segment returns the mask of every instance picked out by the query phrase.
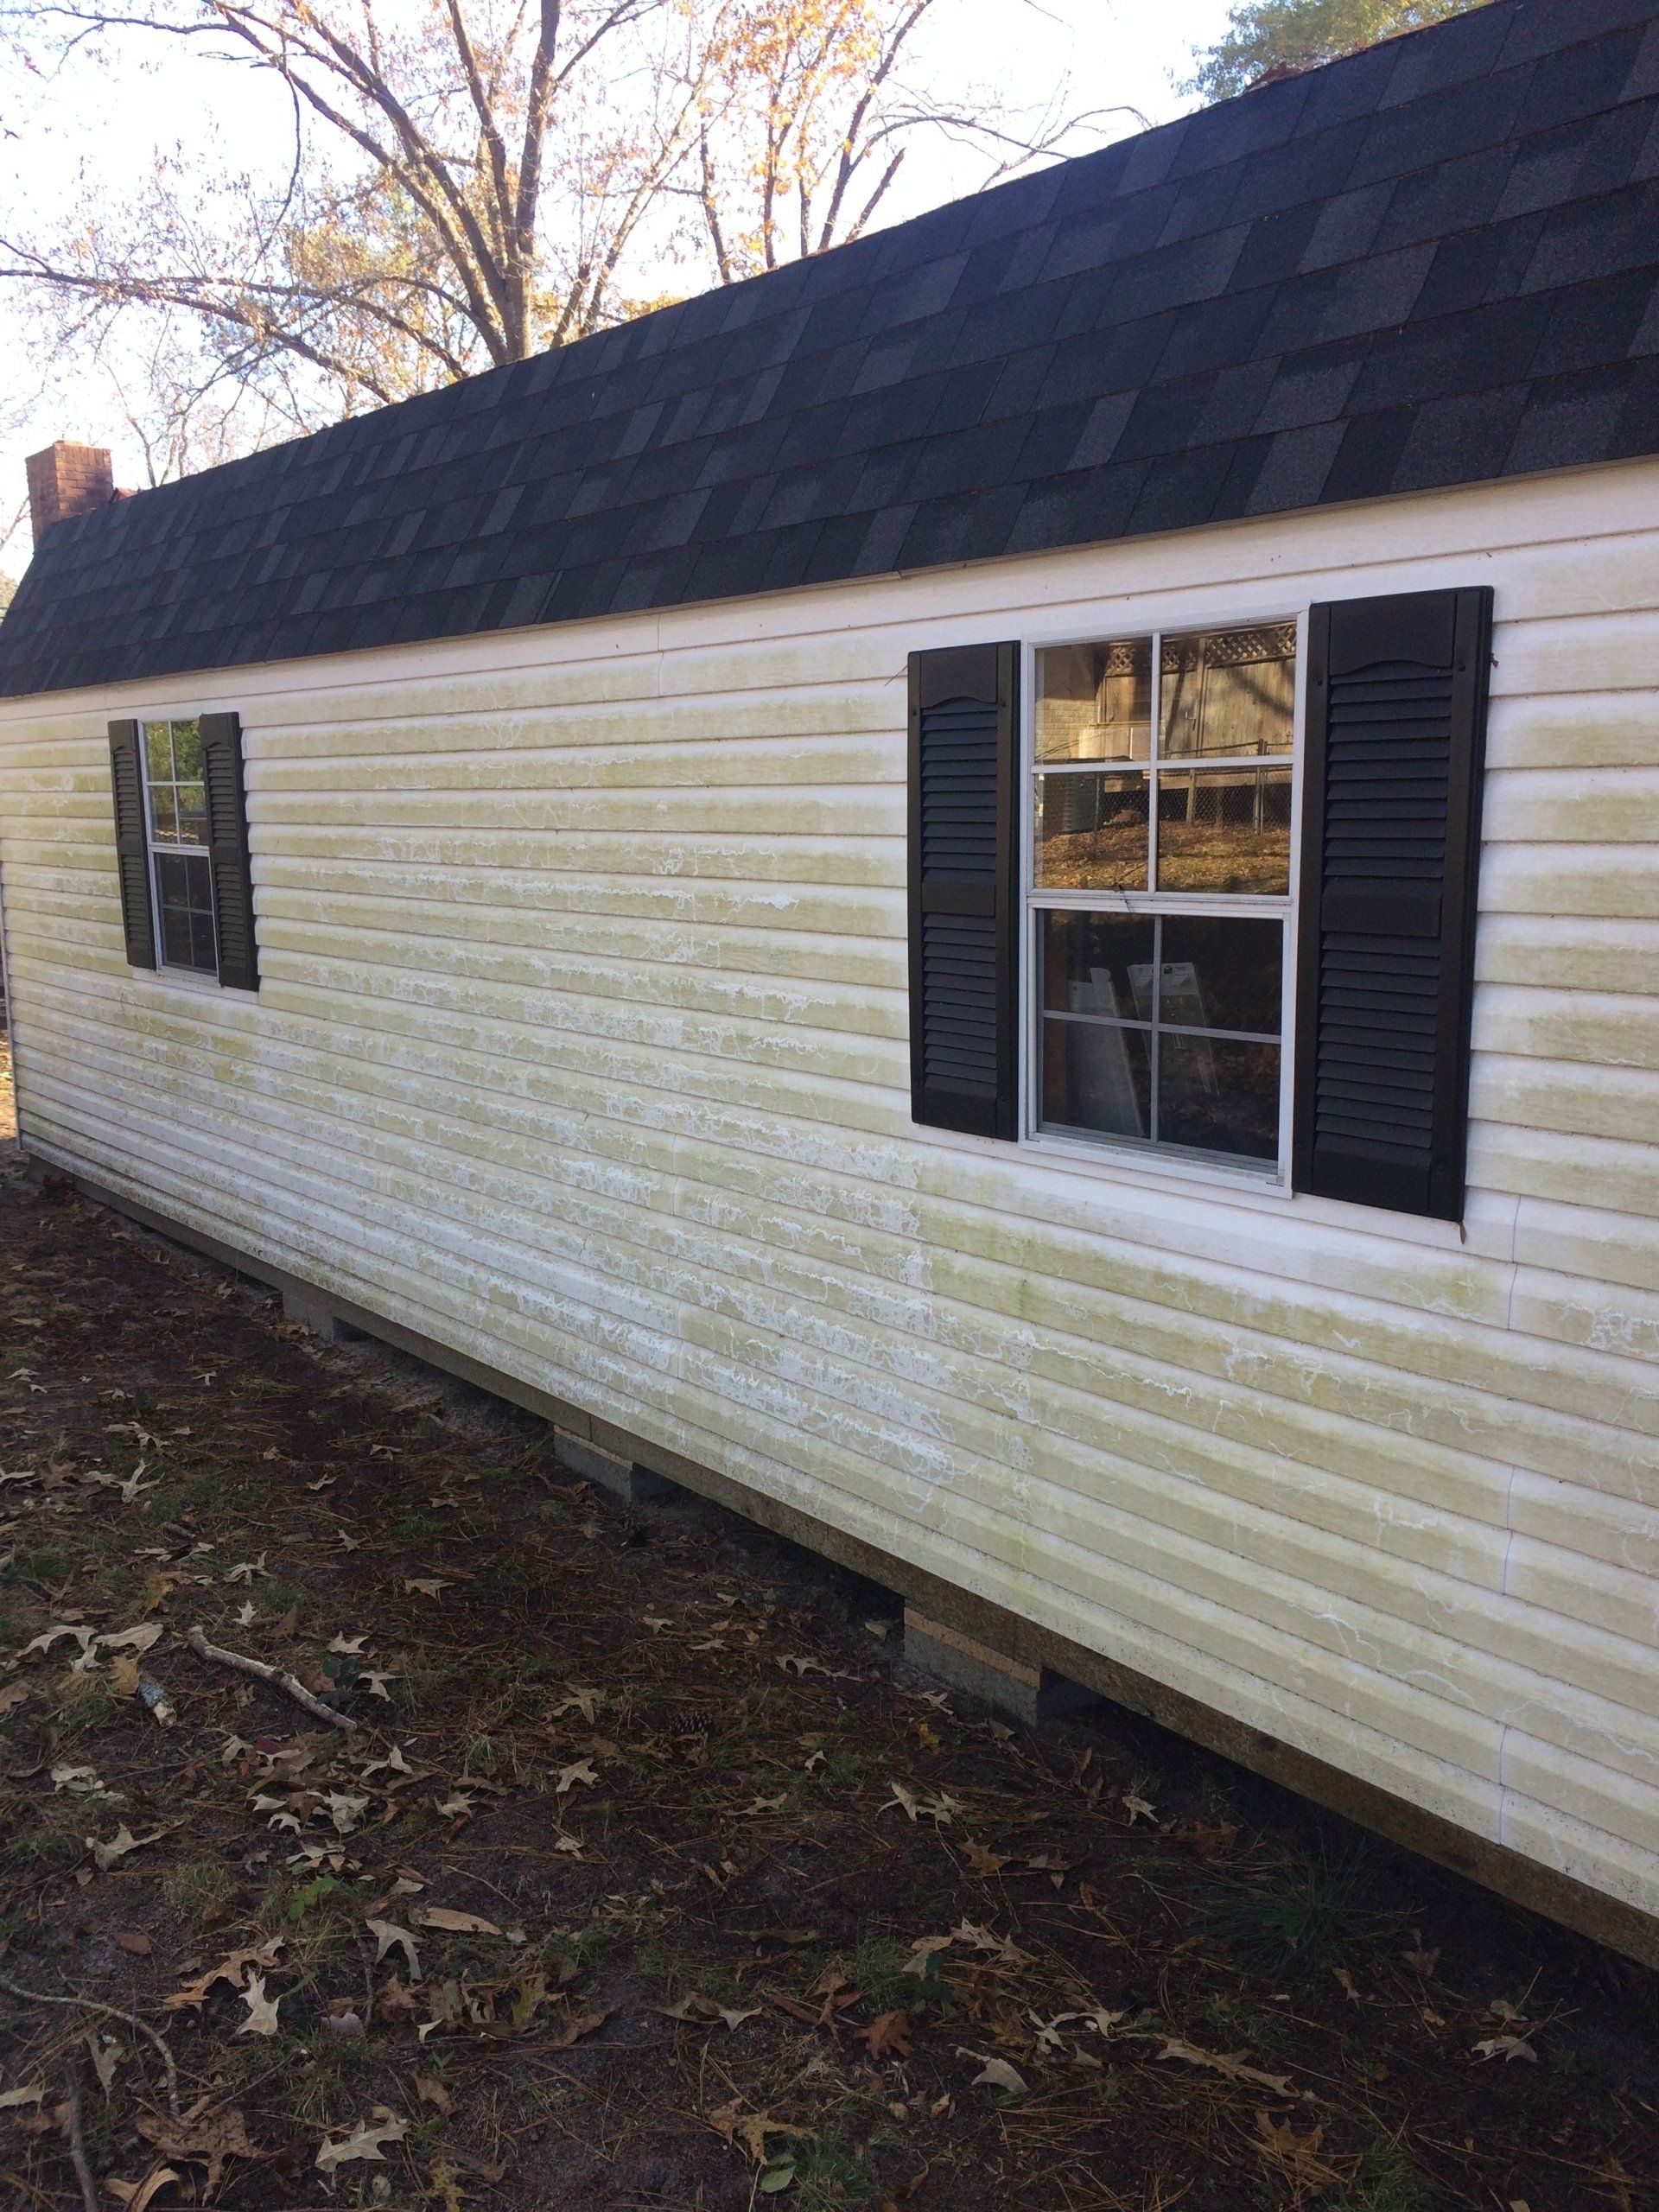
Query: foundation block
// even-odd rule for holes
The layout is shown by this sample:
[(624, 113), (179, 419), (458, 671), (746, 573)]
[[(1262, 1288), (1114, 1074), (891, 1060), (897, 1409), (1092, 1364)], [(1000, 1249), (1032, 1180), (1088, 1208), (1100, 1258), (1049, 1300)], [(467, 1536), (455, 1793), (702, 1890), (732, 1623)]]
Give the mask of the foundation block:
[(1097, 1701), (1096, 1694), (1051, 1669), (1012, 1657), (906, 1605), (904, 1615), (904, 1666), (970, 1695), (1008, 1718), (1029, 1726)]
[(362, 1332), (338, 1318), (322, 1294), (298, 1287), (283, 1287), (283, 1309), (286, 1319), (307, 1329), (327, 1343), (340, 1343), (360, 1340)]
[(607, 1492), (620, 1502), (632, 1506), (660, 1502), (676, 1494), (677, 1485), (639, 1465), (609, 1452), (555, 1427), (556, 1453), (562, 1465)]

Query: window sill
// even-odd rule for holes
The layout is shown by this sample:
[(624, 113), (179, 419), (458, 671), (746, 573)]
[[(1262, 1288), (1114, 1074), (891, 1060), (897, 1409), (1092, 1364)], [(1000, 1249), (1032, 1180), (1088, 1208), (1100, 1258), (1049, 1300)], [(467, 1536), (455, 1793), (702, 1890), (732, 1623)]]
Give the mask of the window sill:
[(130, 967), (130, 976), (135, 982), (172, 988), (196, 995), (227, 996), (239, 1001), (256, 1001), (258, 991), (224, 985), (206, 972), (163, 964), (153, 969)]
[(1291, 1195), (1287, 1171), (1278, 1164), (1230, 1164), (1212, 1159), (1183, 1160), (1166, 1152), (1069, 1137), (1057, 1132), (1043, 1131), (1021, 1137), (1019, 1148), (1025, 1154), (1073, 1167), (1117, 1183), (1131, 1183), (1137, 1188), (1173, 1187), (1185, 1192), (1198, 1188), (1230, 1196), (1249, 1195), (1288, 1200)]

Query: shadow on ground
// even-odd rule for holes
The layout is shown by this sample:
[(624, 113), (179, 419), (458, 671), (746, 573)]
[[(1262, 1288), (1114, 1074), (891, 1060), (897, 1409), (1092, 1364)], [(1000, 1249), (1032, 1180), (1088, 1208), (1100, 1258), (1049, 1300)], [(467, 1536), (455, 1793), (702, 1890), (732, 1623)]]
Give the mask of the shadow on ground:
[[(264, 1295), (11, 1168), (0, 1181), (0, 1558), (7, 1573), (0, 1642), (0, 2180), (18, 2208), (76, 2203), (78, 2152), (99, 2204), (150, 2207), (730, 2208), (842, 2206), (1214, 2212), (1310, 2203), (1335, 2212), (1649, 2207), (1659, 2202), (1659, 2047), (1649, 1978), (1109, 1708), (1031, 1736), (891, 1678), (894, 1627), (875, 1593), (693, 1500), (628, 1516), (560, 1469), (543, 1426), (370, 1345), (323, 1349), (289, 1329)], [(194, 1624), (217, 1647), (291, 1672), (349, 1731), (185, 1643)]]

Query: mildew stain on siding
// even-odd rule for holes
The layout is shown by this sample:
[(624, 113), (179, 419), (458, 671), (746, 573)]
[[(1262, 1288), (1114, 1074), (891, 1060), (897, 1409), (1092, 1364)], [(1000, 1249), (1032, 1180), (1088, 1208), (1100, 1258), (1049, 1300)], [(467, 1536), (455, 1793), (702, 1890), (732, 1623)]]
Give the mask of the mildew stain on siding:
[[(1621, 1898), (1659, 1895), (1659, 877), (1650, 851), (1659, 809), (1659, 468), (1646, 463), (1538, 487), (1517, 485), (983, 569), (835, 588), (768, 601), (764, 626), (728, 607), (206, 679), (200, 687), (0, 709), (0, 823), (21, 1107), (30, 1146), (346, 1298), (779, 1498)], [(1463, 1230), (921, 1131), (908, 1111), (904, 657), (925, 645), (1216, 620), (1335, 595), (1491, 580), (1499, 617), (1478, 961), (1471, 1201)], [(105, 725), (110, 715), (221, 705), (244, 718), (264, 982), (257, 1001), (128, 970), (116, 894)]]

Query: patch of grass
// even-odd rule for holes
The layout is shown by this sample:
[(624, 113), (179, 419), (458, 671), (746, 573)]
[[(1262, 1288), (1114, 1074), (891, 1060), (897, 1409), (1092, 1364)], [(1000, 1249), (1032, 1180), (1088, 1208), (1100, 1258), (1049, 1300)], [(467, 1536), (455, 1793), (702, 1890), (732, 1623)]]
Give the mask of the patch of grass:
[(794, 2184), (788, 2196), (803, 2212), (864, 2205), (874, 2202), (880, 2191), (877, 2177), (850, 2145), (833, 2135), (820, 2137), (780, 2152), (772, 2162), (772, 2170), (787, 2167), (793, 2169)]
[(391, 1525), (391, 1535), (397, 1539), (416, 1540), (431, 1537), (441, 1537), (448, 1533), (449, 1523), (446, 1517), (419, 1512), (404, 1516)]
[(1210, 1929), (1245, 1965), (1276, 1975), (1311, 1973), (1325, 1961), (1340, 1960), (1382, 1933), (1389, 1919), (1368, 1901), (1374, 1877), (1374, 1855), (1363, 1839), (1333, 1846), (1321, 1839), (1312, 1857), (1276, 1868), (1256, 1887), (1231, 1897), (1212, 1917)]
[(292, 2054), (297, 2078), (291, 2092), (292, 2107), (297, 2117), (319, 2127), (359, 2117), (357, 2107), (362, 2097), (364, 2077), (378, 2069), (380, 2054), (368, 2039), (338, 2037), (321, 2028)]
[(224, 1918), (238, 1891), (238, 1883), (228, 1867), (221, 1862), (207, 1859), (179, 1863), (167, 1868), (159, 1878), (163, 1898), (174, 1911), (209, 1925)]
[(54, 1716), (60, 1744), (63, 1745), (99, 1731), (111, 1724), (119, 1709), (105, 1677), (89, 1670), (65, 1675), (55, 1685), (56, 1710)]
[(0, 1823), (0, 1858), (21, 1872), (47, 1872), (72, 1866), (85, 1851), (85, 1836), (96, 1831), (100, 1813), (88, 1801), (67, 1796), (43, 1800), (29, 1807), (25, 1818)]
[(30, 1551), (19, 1552), (13, 1561), (10, 1573), (18, 1581), (35, 1581), (50, 1585), (63, 1581), (83, 1562), (80, 1555), (57, 1543), (48, 1543)]
[(1354, 2178), (1342, 2185), (1327, 2202), (1328, 2212), (1434, 2212), (1437, 2198), (1433, 2185), (1417, 2164), (1396, 2140), (1385, 2139), (1374, 2142), (1364, 2152)]

